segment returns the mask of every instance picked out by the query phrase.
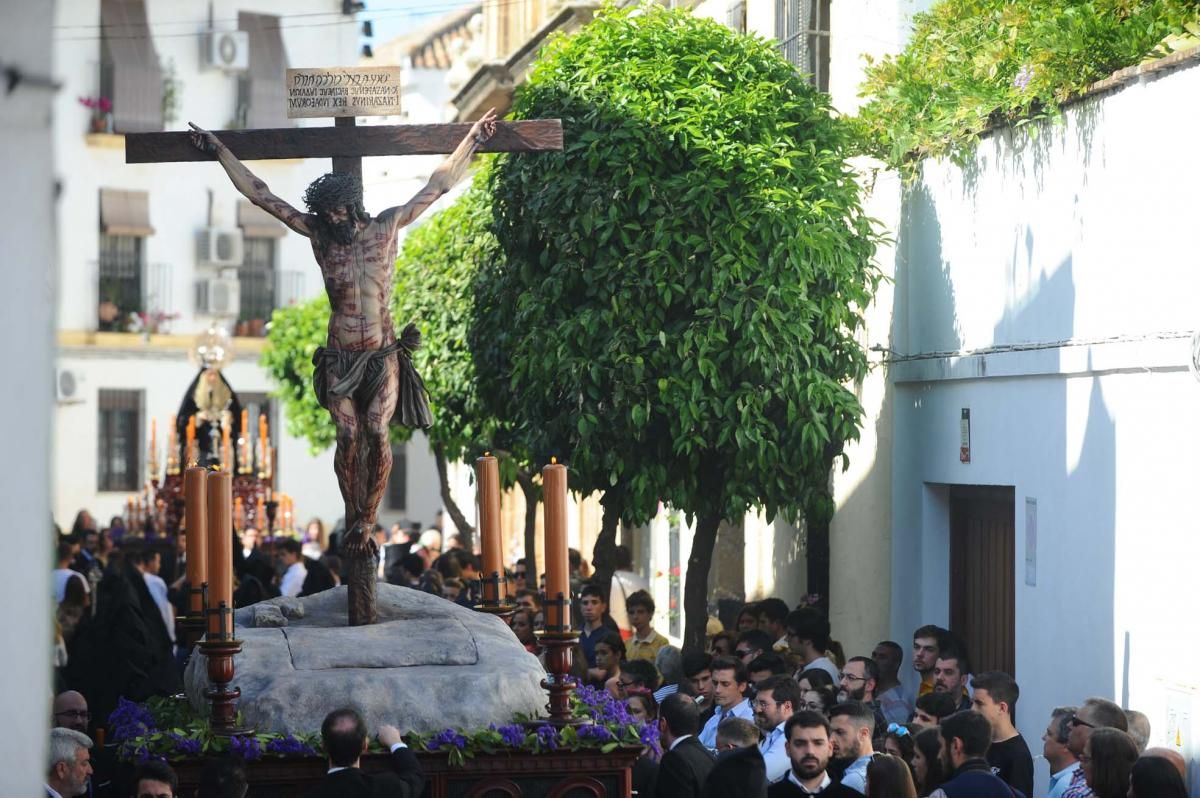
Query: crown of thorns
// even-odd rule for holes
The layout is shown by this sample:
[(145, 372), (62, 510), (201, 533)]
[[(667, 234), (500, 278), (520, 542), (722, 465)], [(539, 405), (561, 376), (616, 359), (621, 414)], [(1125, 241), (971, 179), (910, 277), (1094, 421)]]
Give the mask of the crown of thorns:
[(309, 212), (313, 213), (347, 207), (354, 208), (361, 206), (363, 191), (361, 182), (355, 175), (342, 173), (328, 173), (313, 181), (306, 190), (304, 200)]

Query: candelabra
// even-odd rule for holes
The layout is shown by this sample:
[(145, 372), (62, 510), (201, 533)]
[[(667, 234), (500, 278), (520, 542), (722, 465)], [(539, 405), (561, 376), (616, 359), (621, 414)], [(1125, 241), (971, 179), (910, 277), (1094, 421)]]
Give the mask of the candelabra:
[[(548, 619), (555, 617), (560, 621), (556, 624), (547, 624), (544, 629), (535, 633), (544, 650), (547, 675), (540, 685), (549, 693), (549, 701), (546, 707), (549, 714), (548, 720), (540, 720), (536, 723), (547, 723), (559, 727), (589, 723), (589, 719), (572, 717), (570, 707), (570, 696), (577, 686), (575, 680), (570, 674), (574, 648), (580, 635), (570, 625), (570, 599), (561, 592), (554, 598), (547, 598), (544, 616)], [(557, 616), (549, 611), (553, 608), (558, 609)]]
[[(233, 611), (223, 600), (218, 607), (207, 610), (211, 631), (206, 639), (197, 645), (207, 659), (207, 675), (213, 686), (205, 690), (205, 696), (211, 701), (210, 726), (213, 733), (222, 736), (253, 734), (253, 729), (237, 726), (236, 700), (240, 697), (240, 688), (230, 685), (235, 675), (234, 656), (242, 651), (242, 642), (233, 638)], [(216, 635), (211, 632), (212, 618), (216, 619)]]

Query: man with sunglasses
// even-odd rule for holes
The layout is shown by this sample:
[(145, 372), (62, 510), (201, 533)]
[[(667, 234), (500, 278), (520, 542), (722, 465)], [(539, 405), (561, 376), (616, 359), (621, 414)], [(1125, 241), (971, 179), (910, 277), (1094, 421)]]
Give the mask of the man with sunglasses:
[[(1078, 759), (1082, 759), (1087, 742), (1094, 730), (1100, 728), (1114, 728), (1128, 732), (1128, 725), (1126, 713), (1117, 704), (1102, 698), (1094, 697), (1086, 700), (1072, 716), (1069, 722), (1070, 729), (1067, 745), (1073, 755)], [(1073, 775), (1070, 785), (1063, 794), (1064, 798), (1089, 798), (1094, 795), (1087, 783), (1083, 768), (1079, 768)]]
[(738, 635), (734, 651), (734, 655), (744, 663), (748, 665), (761, 655), (772, 651), (773, 641), (767, 632), (757, 629), (745, 631)]

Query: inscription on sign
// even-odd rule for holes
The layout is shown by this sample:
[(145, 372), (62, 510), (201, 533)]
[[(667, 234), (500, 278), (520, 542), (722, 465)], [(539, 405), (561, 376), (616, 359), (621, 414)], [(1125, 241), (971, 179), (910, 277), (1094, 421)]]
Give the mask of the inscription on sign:
[(398, 115), (400, 110), (401, 79), (399, 66), (307, 69), (287, 69), (287, 118), (378, 116)]

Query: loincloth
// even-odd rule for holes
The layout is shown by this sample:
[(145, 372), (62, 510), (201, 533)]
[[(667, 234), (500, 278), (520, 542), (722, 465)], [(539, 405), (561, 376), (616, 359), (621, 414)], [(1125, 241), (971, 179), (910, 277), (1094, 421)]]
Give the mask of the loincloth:
[(351, 351), (318, 346), (313, 357), (314, 370), (313, 381), (316, 396), (321, 406), (329, 410), (332, 402), (344, 398), (352, 398), (359, 407), (365, 407), (384, 389), (387, 376), (386, 362), (393, 356), (398, 362), (399, 394), (391, 420), (391, 424), (414, 428), (428, 429), (432, 424), (426, 389), (411, 360), (411, 353), (420, 346), (420, 332), (410, 323), (395, 342), (379, 350)]

